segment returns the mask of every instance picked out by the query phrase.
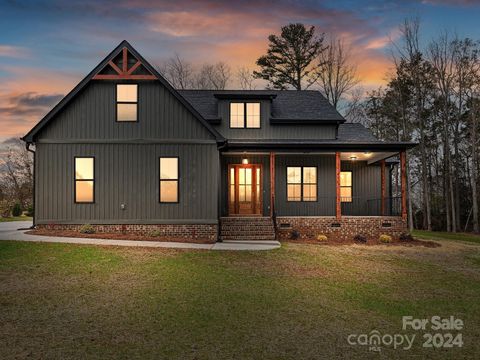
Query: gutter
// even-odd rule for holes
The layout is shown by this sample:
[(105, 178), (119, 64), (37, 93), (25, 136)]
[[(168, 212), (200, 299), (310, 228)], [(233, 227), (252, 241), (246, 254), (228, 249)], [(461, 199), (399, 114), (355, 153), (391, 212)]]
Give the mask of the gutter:
[[(29, 228), (34, 229), (36, 225), (36, 220), (35, 222), (36, 216), (36, 208), (35, 204), (36, 190), (36, 170), (35, 172), (36, 164), (36, 153), (34, 150), (30, 149), (30, 146), (34, 143), (28, 142), (26, 142), (26, 150), (31, 153), (33, 154), (33, 178), (32, 199), (32, 206), (34, 210), (33, 217), (33, 223), (31, 227)], [(22, 141), (25, 138), (21, 138)]]

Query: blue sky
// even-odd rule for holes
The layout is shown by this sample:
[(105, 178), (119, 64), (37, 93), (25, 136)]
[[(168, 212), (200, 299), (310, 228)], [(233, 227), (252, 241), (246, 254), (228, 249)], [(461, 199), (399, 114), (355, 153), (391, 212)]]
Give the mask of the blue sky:
[(399, 38), (398, 25), (407, 17), (419, 16), (422, 22), (422, 35), (425, 42), (446, 29), (464, 37), (480, 39), (480, 0), (373, 1), (304, 1), (278, 0), (274, 2), (265, 0), (229, 1), (198, 0), (154, 1), (149, 0), (81, 1), (12, 1), (0, 0), (0, 140), (23, 134), (78, 82), (111, 50), (122, 40), (126, 39), (153, 64), (159, 64), (175, 53), (198, 65), (205, 62), (226, 61), (234, 70), (241, 65), (254, 69), (255, 60), (266, 50), (268, 34), (278, 32), (280, 26), (293, 22), (315, 25), (319, 31), (343, 37), (352, 45), (362, 84), (369, 89), (384, 84), (386, 71), (391, 67), (389, 53), (390, 41)]

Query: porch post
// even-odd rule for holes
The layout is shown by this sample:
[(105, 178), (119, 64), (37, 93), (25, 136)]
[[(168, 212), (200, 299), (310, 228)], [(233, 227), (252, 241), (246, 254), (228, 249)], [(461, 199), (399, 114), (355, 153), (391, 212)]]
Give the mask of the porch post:
[(273, 217), (274, 215), (275, 197), (275, 154), (274, 152), (270, 152), (270, 217), (274, 218)]
[(400, 152), (400, 156), (401, 178), (401, 199), (402, 217), (405, 221), (407, 218), (407, 207), (406, 190), (407, 192), (406, 185), (406, 151), (404, 150)]
[(381, 215), (384, 216), (385, 216), (385, 205), (386, 191), (385, 172), (385, 167), (386, 169), (385, 163), (385, 159), (381, 160)]
[(340, 152), (336, 152), (335, 154), (336, 172), (336, 219), (340, 220), (341, 218), (341, 211), (340, 182), (341, 162), (340, 156)]

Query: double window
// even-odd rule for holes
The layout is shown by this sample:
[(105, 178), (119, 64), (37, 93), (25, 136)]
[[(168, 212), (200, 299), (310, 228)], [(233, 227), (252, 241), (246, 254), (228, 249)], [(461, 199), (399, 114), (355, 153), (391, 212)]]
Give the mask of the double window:
[(317, 167), (287, 167), (287, 201), (304, 201), (306, 202), (317, 201)]
[(117, 84), (116, 91), (116, 122), (136, 122), (138, 118), (138, 84)]
[(231, 102), (230, 105), (230, 128), (260, 128), (260, 103), (251, 103), (235, 102)]
[(178, 157), (161, 157), (159, 165), (160, 187), (160, 203), (178, 203), (178, 186), (179, 180), (178, 161)]
[(75, 170), (75, 203), (93, 203), (95, 198), (94, 193), (95, 183), (94, 157), (75, 157), (75, 163), (74, 161)]
[(342, 171), (340, 174), (340, 194), (341, 202), (352, 202), (352, 172), (350, 171)]

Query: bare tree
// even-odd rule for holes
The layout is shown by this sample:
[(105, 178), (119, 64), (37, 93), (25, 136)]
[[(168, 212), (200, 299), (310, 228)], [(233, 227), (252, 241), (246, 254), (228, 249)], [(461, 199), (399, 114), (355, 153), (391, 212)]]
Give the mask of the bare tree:
[(450, 127), (451, 97), (453, 92), (455, 77), (455, 60), (454, 62), (455, 51), (449, 36), (446, 32), (437, 39), (429, 43), (428, 50), (429, 59), (433, 69), (433, 73), (437, 89), (438, 89), (441, 101), (441, 113), (443, 125), (443, 148), (445, 161), (446, 185), (446, 200), (447, 204), (446, 209), (447, 231), (451, 231), (456, 232), (456, 213), (453, 180), (453, 172), (450, 145)]
[(365, 98), (365, 89), (361, 87), (355, 87), (351, 92), (348, 100), (343, 112), (344, 116), (347, 120), (351, 122), (360, 123), (366, 118), (364, 102)]
[(246, 67), (239, 67), (236, 74), (237, 79), (242, 90), (255, 90), (256, 86), (255, 87), (253, 73)]
[(8, 146), (5, 152), (0, 160), (0, 164), (3, 169), (0, 175), (0, 182), (2, 185), (2, 196), (8, 200), (8, 205), (17, 202), (24, 208), (26, 208), (32, 204), (33, 176), (33, 160), (31, 155), (25, 148), (23, 143), (19, 140), (13, 140)]
[(318, 53), (318, 67), (313, 75), (317, 78), (317, 82), (320, 86), (323, 93), (334, 107), (338, 109), (339, 102), (346, 92), (359, 83), (357, 76), (356, 66), (351, 61), (351, 49), (347, 47), (342, 39), (331, 37), (327, 49)]
[(231, 70), (228, 64), (223, 62), (219, 62), (215, 64), (204, 64), (200, 69), (196, 75), (194, 81), (193, 88), (197, 89), (224, 90), (227, 86), (230, 80), (231, 76)]
[(174, 88), (179, 89), (189, 89), (193, 87), (194, 77), (194, 70), (192, 64), (182, 58), (177, 54), (176, 54), (167, 60), (159, 69), (163, 76), (171, 83)]

